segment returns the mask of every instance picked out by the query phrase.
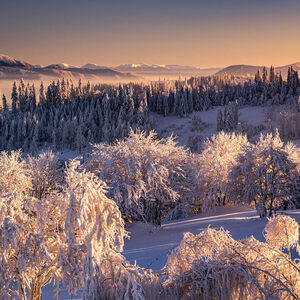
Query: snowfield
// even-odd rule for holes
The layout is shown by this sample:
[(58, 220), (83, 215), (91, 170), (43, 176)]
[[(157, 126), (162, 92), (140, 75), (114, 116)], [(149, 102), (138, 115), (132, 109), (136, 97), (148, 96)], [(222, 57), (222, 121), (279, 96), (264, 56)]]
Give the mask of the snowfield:
[[(240, 239), (253, 236), (260, 241), (264, 241), (263, 230), (268, 220), (265, 218), (259, 218), (255, 210), (247, 206), (229, 206), (216, 208), (212, 213), (200, 214), (188, 218), (165, 222), (161, 227), (157, 227), (147, 224), (139, 223), (128, 224), (126, 228), (130, 235), (130, 239), (125, 240), (125, 249), (123, 254), (133, 265), (135, 262), (139, 266), (152, 269), (159, 272), (164, 267), (167, 260), (167, 256), (171, 250), (178, 246), (183, 237), (183, 233), (188, 232), (197, 234), (203, 229), (209, 226), (216, 229), (222, 227), (230, 232), (234, 239)], [(43, 289), (43, 299), (54, 299), (54, 290), (50, 284)], [(289, 215), (293, 218), (300, 224), (300, 210), (290, 210), (288, 211), (282, 211), (277, 213)], [(68, 295), (66, 289), (62, 288), (60, 295), (60, 299), (64, 300), (69, 299), (81, 299), (80, 295), (74, 296)], [(294, 252), (292, 254), (294, 258), (297, 253)]]
[[(194, 115), (200, 118), (204, 124), (204, 128), (199, 132), (203, 140), (210, 137), (215, 134), (217, 134), (217, 118), (218, 110), (224, 112), (225, 106), (218, 106), (206, 111), (196, 111), (187, 117), (179, 118), (176, 116), (169, 116), (165, 117), (156, 113), (151, 114), (155, 118), (157, 125), (156, 131), (163, 137), (167, 137), (172, 134), (176, 136), (179, 144), (185, 146), (188, 142), (188, 137), (196, 134), (191, 131), (192, 117)], [(252, 125), (253, 126), (260, 126), (268, 127), (266, 113), (269, 107), (255, 106), (243, 106), (239, 108), (238, 122)], [(276, 113), (278, 113), (286, 107), (278, 105), (273, 110), (274, 118)], [(274, 128), (278, 127), (278, 120), (274, 120), (272, 124)], [(258, 133), (253, 139), (257, 139), (260, 133)], [(300, 141), (295, 141), (295, 143), (299, 145)], [(266, 130), (260, 131), (265, 134)]]

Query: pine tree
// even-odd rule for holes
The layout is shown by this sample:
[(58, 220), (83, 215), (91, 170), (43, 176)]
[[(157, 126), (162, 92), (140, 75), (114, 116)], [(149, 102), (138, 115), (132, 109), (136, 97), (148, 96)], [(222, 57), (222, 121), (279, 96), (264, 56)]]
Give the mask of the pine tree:
[(37, 152), (38, 146), (39, 132), (38, 125), (35, 125), (34, 130), (33, 136), (32, 139), (30, 146), (30, 151), (33, 155), (34, 154)]
[(25, 85), (24, 81), (22, 80), (20, 81), (19, 90), (19, 108), (23, 113), (26, 109), (26, 106), (28, 98), (28, 89)]
[(79, 125), (78, 130), (77, 128), (76, 141), (76, 148), (80, 154), (81, 152), (82, 154), (83, 147), (85, 144), (85, 139), (82, 132), (82, 125)]
[(29, 97), (29, 107), (28, 111), (33, 112), (36, 106), (36, 96), (35, 89), (34, 85), (30, 88)]
[(221, 109), (218, 110), (217, 121), (217, 131), (220, 132), (220, 131), (224, 130), (223, 114)]
[(263, 67), (262, 78), (263, 83), (267, 83), (268, 79), (268, 75), (267, 68), (265, 67)]
[(275, 71), (273, 66), (270, 67), (270, 72), (269, 79), (270, 83), (274, 83), (275, 81)]
[(168, 116), (169, 112), (169, 110), (168, 97), (164, 97), (163, 102), (163, 113), (164, 117)]
[(46, 100), (45, 95), (43, 82), (41, 82), (39, 93), (39, 104), (42, 105), (44, 104)]
[(262, 77), (261, 77), (259, 69), (258, 69), (256, 74), (255, 75), (255, 84), (258, 85), (262, 82)]
[(14, 81), (11, 97), (12, 101), (12, 111), (14, 114), (17, 110), (17, 108), (18, 94), (17, 89), (16, 82)]
[(3, 93), (2, 100), (2, 107), (4, 112), (7, 112), (8, 110), (8, 108), (6, 98), (4, 94)]

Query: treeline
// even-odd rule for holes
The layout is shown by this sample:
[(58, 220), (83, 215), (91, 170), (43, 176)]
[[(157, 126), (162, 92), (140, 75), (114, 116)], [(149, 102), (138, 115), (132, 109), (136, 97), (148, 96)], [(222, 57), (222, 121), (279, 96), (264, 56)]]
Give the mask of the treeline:
[(273, 105), (284, 104), (290, 101), (295, 101), (296, 96), (300, 94), (300, 84), (298, 74), (292, 67), (289, 68), (287, 79), (285, 82), (280, 74), (276, 73), (272, 66), (269, 74), (265, 67), (261, 75), (259, 69), (254, 80), (241, 80), (232, 76), (226, 75), (206, 77), (193, 77), (186, 81), (164, 82), (157, 82), (149, 86), (147, 93), (147, 98), (150, 110), (166, 116), (172, 114), (182, 117), (186, 116), (194, 111), (200, 111), (207, 110), (215, 106), (222, 106), (227, 105), (231, 102), (236, 102), (240, 105)]
[(12, 91), (12, 102), (11, 109), (8, 109), (7, 101), (3, 95), (3, 108), (0, 117), (0, 150), (12, 150), (21, 148), (25, 151), (35, 152), (41, 146), (50, 145), (55, 149), (59, 148), (76, 149), (80, 151), (90, 143), (97, 143), (101, 142), (110, 143), (117, 138), (121, 139), (128, 135), (130, 129), (140, 128), (147, 131), (153, 128), (146, 101), (143, 97), (134, 97), (128, 86), (116, 88), (112, 87), (102, 92), (94, 90), (89, 83), (82, 88), (81, 80), (76, 88), (70, 81), (61, 80), (50, 84), (45, 91), (43, 83), (41, 83), (38, 103), (36, 99), (35, 86), (25, 85), (22, 80), (18, 87), (15, 82)]
[[(239, 106), (244, 105), (262, 105), (283, 104), (289, 102), (296, 102), (300, 91), (298, 73), (291, 67), (288, 72), (287, 81), (282, 80), (281, 74), (276, 74), (271, 66), (269, 75), (265, 68), (261, 75), (258, 70), (254, 80), (241, 81), (233, 76), (224, 75), (220, 76), (192, 78), (182, 81), (159, 81), (148, 84), (142, 84), (130, 83), (118, 86), (112, 85), (97, 85), (93, 86), (89, 83), (82, 85), (81, 81), (75, 86), (72, 82), (63, 79), (59, 81), (50, 83), (46, 88), (42, 82), (37, 97), (34, 85), (26, 85), (22, 80), (18, 85), (14, 83), (11, 95), (11, 106), (3, 94), (2, 111), (0, 115), (0, 150), (12, 150), (21, 148), (25, 151), (35, 152), (38, 147), (51, 145), (55, 149), (59, 148), (76, 149), (81, 152), (83, 148), (92, 143), (110, 143), (118, 139), (122, 139), (128, 135), (130, 128), (138, 128), (148, 131), (155, 127), (155, 123), (148, 112), (155, 112), (164, 116), (173, 115), (184, 117), (195, 111), (207, 110), (215, 106), (223, 106), (232, 103)], [(229, 120), (232, 115), (228, 109), (229, 116), (224, 116), (224, 124), (219, 126), (220, 130), (236, 126), (236, 120)]]

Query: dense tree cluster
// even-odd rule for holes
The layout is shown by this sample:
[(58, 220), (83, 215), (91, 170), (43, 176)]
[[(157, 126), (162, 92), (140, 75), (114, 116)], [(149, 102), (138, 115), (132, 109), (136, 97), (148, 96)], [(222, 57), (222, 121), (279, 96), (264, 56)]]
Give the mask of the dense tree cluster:
[(11, 106), (3, 95), (2, 110), (0, 117), (0, 149), (7, 150), (22, 148), (26, 151), (35, 151), (38, 146), (51, 145), (57, 148), (81, 149), (90, 143), (110, 142), (127, 136), (131, 128), (149, 131), (154, 127), (154, 123), (149, 115), (149, 111), (156, 112), (165, 116), (172, 115), (183, 117), (195, 111), (206, 110), (215, 106), (226, 106), (223, 117), (220, 112), (218, 119), (218, 130), (224, 130), (229, 131), (236, 128), (238, 120), (237, 105), (255, 105), (282, 104), (295, 101), (300, 93), (299, 74), (290, 67), (286, 81), (271, 68), (269, 75), (265, 68), (261, 76), (258, 70), (254, 80), (247, 79), (243, 80), (227, 75), (193, 78), (183, 81), (160, 81), (147, 84), (130, 83), (118, 86), (101, 84), (93, 86), (88, 83), (83, 86), (80, 80), (77, 86), (67, 80), (52, 82), (46, 87), (41, 83), (38, 98), (34, 86), (26, 85), (22, 80), (19, 85), (14, 83), (11, 95)]
[(261, 217), (273, 215), (274, 210), (300, 207), (300, 150), (292, 143), (284, 144), (280, 138), (278, 131), (274, 134), (261, 135), (260, 140), (251, 144), (245, 135), (221, 132), (204, 141), (202, 145), (202, 152), (198, 154), (193, 154), (175, 143), (173, 138), (159, 140), (153, 132), (148, 135), (142, 132), (131, 132), (128, 138), (110, 145), (103, 144), (95, 145), (92, 153), (85, 163), (87, 169), (106, 182), (110, 187), (108, 196), (116, 201), (125, 219), (131, 221), (139, 220), (159, 224), (164, 216), (168, 215), (168, 219), (186, 215), (199, 208), (204, 212), (217, 206), (230, 205), (241, 203), (252, 205), (256, 208)]
[(124, 87), (111, 87), (101, 92), (94, 90), (89, 83), (83, 87), (80, 81), (76, 88), (68, 81), (61, 81), (53, 82), (47, 87), (46, 93), (42, 82), (40, 89), (39, 102), (36, 101), (35, 90), (34, 86), (25, 85), (22, 80), (17, 88), (16, 82), (13, 87), (11, 109), (8, 110), (5, 97), (3, 99), (3, 108), (0, 117), (0, 150), (12, 150), (21, 148), (25, 151), (34, 152), (39, 146), (50, 145), (55, 149), (59, 148), (76, 149), (80, 151), (90, 143), (111, 142), (118, 138), (123, 138), (128, 135), (130, 129), (140, 128), (148, 131), (153, 127), (149, 115), (149, 111), (144, 95), (134, 95), (128, 86)]
[(187, 115), (194, 111), (201, 111), (206, 110), (215, 106), (222, 106), (237, 102), (240, 105), (271, 105), (284, 104), (295, 96), (300, 95), (300, 84), (297, 71), (290, 67), (288, 71), (287, 80), (283, 80), (281, 74), (275, 73), (274, 68), (271, 66), (270, 75), (265, 67), (262, 76), (258, 70), (254, 80), (250, 79), (240, 79), (233, 76), (225, 75), (205, 77), (193, 77), (186, 81), (164, 82), (157, 82), (150, 85), (147, 92), (147, 98), (150, 110), (166, 116), (172, 114), (182, 117)]

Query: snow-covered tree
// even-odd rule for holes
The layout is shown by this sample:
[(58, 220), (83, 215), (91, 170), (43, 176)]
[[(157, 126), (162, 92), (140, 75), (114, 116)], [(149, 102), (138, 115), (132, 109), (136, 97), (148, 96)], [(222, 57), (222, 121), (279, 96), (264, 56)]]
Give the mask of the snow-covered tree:
[(258, 213), (262, 217), (267, 216), (271, 216), (274, 210), (280, 208), (295, 207), (300, 194), (299, 184), (300, 180), (299, 171), (292, 155), (289, 155), (288, 149), (292, 146), (286, 148), (280, 138), (277, 130), (275, 134), (262, 135), (257, 143), (248, 147), (247, 151), (239, 157), (237, 165), (233, 169), (230, 175), (230, 186), (232, 198), (238, 201), (245, 202), (250, 204), (254, 202)]
[(61, 270), (56, 276), (57, 281), (65, 281), (69, 283), (69, 290), (71, 293), (83, 288), (84, 292), (84, 299), (99, 299), (103, 298), (108, 299), (124, 298), (133, 299), (147, 299), (156, 293), (160, 285), (158, 278), (153, 272), (130, 265), (120, 253), (122, 252), (125, 238), (127, 234), (124, 228), (124, 223), (117, 205), (114, 201), (109, 199), (105, 196), (106, 190), (106, 185), (94, 175), (83, 170), (78, 171), (79, 163), (73, 160), (68, 169), (66, 175), (67, 188), (66, 189), (66, 198), (68, 205), (67, 215), (65, 221), (63, 237), (63, 242), (59, 244), (58, 263)]
[(164, 213), (181, 198), (181, 202), (192, 198), (192, 193), (193, 185), (189, 154), (183, 147), (176, 145), (173, 137), (159, 140), (154, 132), (150, 132), (148, 136), (145, 132), (139, 132), (135, 133), (131, 131), (130, 136), (124, 141), (119, 141), (112, 145), (108, 145), (100, 144), (95, 146), (90, 159), (87, 163), (87, 168), (96, 174), (110, 186), (109, 195), (118, 204), (123, 215), (128, 220), (143, 220), (159, 225)]
[(41, 105), (44, 104), (46, 99), (45, 98), (44, 85), (42, 81), (41, 83), (39, 93), (39, 102)]
[(142, 299), (157, 299), (161, 288), (158, 276), (151, 271), (130, 265), (121, 254), (127, 233), (124, 228), (124, 222), (118, 207), (116, 203), (106, 197), (106, 185), (94, 175), (81, 169), (77, 161), (72, 161), (66, 171), (66, 185), (63, 192), (55, 194), (39, 199), (16, 193), (0, 196), (0, 299), (10, 299), (16, 294), (19, 299), (42, 300), (42, 287), (53, 280), (57, 288), (57, 297), (61, 282), (68, 285), (69, 293), (74, 294), (80, 290), (84, 290), (84, 299), (113, 299), (120, 298), (141, 300)]
[(2, 98), (2, 108), (4, 112), (7, 112), (8, 110), (7, 101), (5, 96), (3, 93)]
[[(51, 264), (53, 253), (49, 253), (51, 244), (52, 248), (56, 238), (55, 229), (56, 229), (55, 222), (50, 220), (45, 211), (51, 206), (47, 202), (47, 207), (37, 199), (27, 198), (19, 194), (11, 194), (0, 197), (0, 235), (1, 239), (0, 244), (1, 253), (0, 258), (0, 293), (1, 299), (11, 299), (14, 293), (13, 288), (14, 284), (17, 284), (17, 291), (15, 291), (19, 299), (26, 300), (29, 293), (29, 299), (41, 299), (41, 287), (50, 280), (53, 273), (49, 274), (50, 269), (54, 270)], [(47, 226), (53, 226), (52, 234), (49, 235)], [(53, 216), (53, 220), (57, 220), (58, 215)]]
[(191, 130), (194, 131), (198, 132), (203, 130), (204, 126), (204, 123), (203, 123), (201, 118), (200, 115), (193, 114), (195, 115), (192, 116), (191, 123)]
[[(237, 103), (230, 102), (229, 104), (225, 106), (224, 115), (224, 130), (229, 131), (230, 131), (234, 130), (237, 126), (238, 122), (238, 107)], [(220, 122), (220, 117), (218, 112), (218, 122)]]
[(31, 179), (27, 175), (27, 169), (25, 161), (21, 159), (21, 151), (13, 151), (9, 154), (6, 152), (1, 152), (0, 157), (0, 195), (4, 196), (5, 195), (13, 193), (17, 193), (19, 195), (23, 195), (28, 194), (32, 187)]
[(32, 196), (41, 199), (51, 194), (56, 193), (62, 189), (63, 174), (61, 166), (59, 160), (51, 151), (47, 151), (40, 154), (36, 157), (29, 156), (26, 166), (27, 173), (31, 180), (31, 192)]
[[(197, 235), (186, 233), (179, 246), (172, 251), (168, 258), (166, 269), (167, 276), (164, 285), (168, 299), (274, 299), (299, 299), (300, 291), (299, 260), (293, 260), (286, 254), (280, 250), (281, 245), (286, 245), (287, 235), (284, 226), (275, 229), (279, 235), (276, 248), (272, 244), (257, 241), (253, 236), (242, 240), (235, 241), (229, 233), (223, 229), (217, 230), (209, 228), (204, 230)], [(274, 224), (271, 219), (266, 228), (268, 238)], [(295, 221), (290, 218), (287, 222), (296, 228)], [(299, 235), (294, 235), (293, 240), (298, 243)]]
[(12, 105), (12, 112), (15, 113), (17, 108), (18, 95), (17, 88), (15, 80), (13, 86), (13, 87), (11, 95)]
[(221, 132), (205, 141), (202, 146), (203, 150), (197, 159), (198, 161), (199, 169), (197, 175), (198, 179), (199, 199), (202, 204), (202, 208), (204, 211), (212, 208), (218, 205), (223, 205), (229, 202), (228, 186), (229, 180), (228, 175), (237, 162), (238, 156), (243, 153), (244, 150), (249, 144), (246, 136), (233, 133), (227, 133)]
[(221, 109), (218, 110), (217, 119), (217, 131), (219, 132), (225, 129), (224, 128), (223, 114)]
[(82, 127), (84, 126), (79, 126), (76, 134), (76, 147), (79, 153), (82, 153), (83, 148), (86, 143), (82, 130)]
[(264, 233), (265, 238), (267, 243), (272, 247), (282, 249), (287, 249), (288, 251), (289, 257), (291, 257), (291, 248), (297, 248), (298, 252), (300, 252), (299, 243), (299, 226), (297, 222), (292, 218), (288, 216), (283, 215), (279, 215), (270, 219), (269, 219), (268, 223), (265, 228)]

